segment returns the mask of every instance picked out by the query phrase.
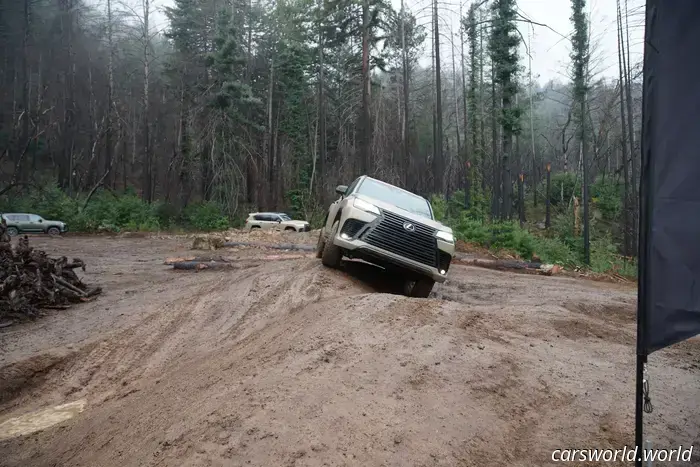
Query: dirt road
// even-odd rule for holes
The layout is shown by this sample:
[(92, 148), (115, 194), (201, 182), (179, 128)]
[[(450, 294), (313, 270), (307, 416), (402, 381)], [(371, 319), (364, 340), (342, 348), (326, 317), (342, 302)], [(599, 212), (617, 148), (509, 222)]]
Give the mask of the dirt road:
[[(435, 297), (425, 300), (400, 296), (397, 281), (364, 263), (347, 263), (342, 271), (327, 270), (314, 258), (254, 263), (245, 270), (178, 272), (162, 264), (165, 257), (187, 253), (190, 242), (182, 239), (71, 237), (33, 241), (51, 254), (77, 255), (88, 263), (86, 281), (102, 283), (106, 293), (96, 301), (48, 315), (39, 321), (0, 330), (0, 431), (17, 417), (68, 403), (66, 420), (43, 431), (0, 439), (0, 465), (7, 466), (499, 466), (549, 466), (554, 448), (621, 448), (633, 443), (635, 291), (629, 287), (557, 277), (520, 275), (454, 265), (448, 283), (436, 287)], [(674, 448), (700, 441), (700, 342), (695, 339), (650, 356), (652, 412), (646, 428), (656, 448)], [(254, 248), (224, 253), (255, 258), (265, 253)], [(696, 452), (692, 465), (700, 465)]]

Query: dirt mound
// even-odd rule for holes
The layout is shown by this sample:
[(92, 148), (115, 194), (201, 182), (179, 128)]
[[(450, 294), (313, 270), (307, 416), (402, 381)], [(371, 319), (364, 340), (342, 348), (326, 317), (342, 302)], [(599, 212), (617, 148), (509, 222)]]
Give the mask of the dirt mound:
[[(630, 293), (568, 279), (518, 275), (456, 265), (447, 283), (437, 286), (433, 299), (416, 299), (400, 295), (399, 280), (364, 262), (347, 262), (341, 270), (325, 269), (315, 257), (268, 262), (242, 270), (224, 270), (214, 274), (179, 274), (168, 269), (161, 253), (140, 277), (154, 281), (140, 290), (139, 312), (128, 315), (128, 326), (117, 326), (64, 359), (48, 363), (35, 384), (0, 404), (0, 423), (64, 404), (80, 404), (81, 412), (54, 428), (0, 441), (4, 466), (252, 465), (457, 466), (548, 465), (553, 449), (571, 446), (621, 447), (632, 442), (632, 380), (633, 348), (626, 343), (563, 335), (556, 330), (560, 321), (592, 319), (563, 306), (587, 302), (615, 307), (634, 298)], [(653, 387), (684, 387), (673, 403), (690, 412), (700, 394), (693, 386), (700, 370), (670, 367)], [(672, 427), (652, 418), (649, 425), (660, 445), (689, 444), (700, 429), (697, 421), (687, 417), (683, 424)], [(133, 255), (131, 266), (147, 258), (155, 244), (115, 243), (112, 249)], [(633, 329), (634, 324), (595, 318), (606, 331)], [(121, 313), (126, 295), (118, 294), (109, 305)], [(252, 259), (268, 253), (244, 250)], [(103, 320), (110, 312), (94, 310)]]

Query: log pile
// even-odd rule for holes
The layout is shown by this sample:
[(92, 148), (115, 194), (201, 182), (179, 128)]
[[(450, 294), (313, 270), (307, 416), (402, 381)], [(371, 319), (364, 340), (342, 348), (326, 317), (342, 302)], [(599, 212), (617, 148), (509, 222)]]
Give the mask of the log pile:
[(65, 256), (58, 258), (51, 258), (43, 251), (30, 247), (28, 238), (24, 236), (13, 246), (5, 236), (0, 231), (0, 323), (5, 325), (19, 319), (37, 317), (40, 309), (67, 309), (74, 303), (90, 301), (103, 290), (99, 287), (92, 287), (82, 282), (74, 270), (79, 268), (85, 271), (85, 264), (82, 260), (75, 258), (70, 262)]

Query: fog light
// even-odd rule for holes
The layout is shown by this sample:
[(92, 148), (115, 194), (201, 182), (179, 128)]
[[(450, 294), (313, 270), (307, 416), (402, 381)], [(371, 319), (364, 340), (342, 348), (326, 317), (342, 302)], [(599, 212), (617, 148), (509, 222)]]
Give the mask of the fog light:
[(447, 274), (446, 273), (446, 271), (444, 270), (440, 270), (440, 274), (443, 275)]
[(341, 238), (345, 240), (349, 240), (350, 238), (351, 237), (344, 233), (343, 232), (340, 236)]

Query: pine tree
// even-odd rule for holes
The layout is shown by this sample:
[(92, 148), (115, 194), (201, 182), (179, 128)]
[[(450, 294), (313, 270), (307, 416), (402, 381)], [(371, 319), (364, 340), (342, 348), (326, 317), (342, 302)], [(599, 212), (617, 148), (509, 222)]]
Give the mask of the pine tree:
[(513, 136), (520, 132), (520, 110), (515, 103), (515, 97), (517, 90), (518, 52), (519, 38), (516, 25), (516, 0), (496, 0), (492, 6), (493, 23), (490, 41), (490, 45), (494, 69), (493, 80), (500, 90), (501, 98), (500, 124), (502, 131), (502, 179), (501, 183), (502, 187), (499, 214), (502, 219), (510, 218), (512, 203), (512, 183), (510, 169), (510, 160), (513, 143)]
[[(473, 3), (469, 10), (467, 17), (463, 22), (463, 28), (466, 29), (469, 48), (469, 58), (470, 68), (468, 89), (466, 90), (468, 114), (470, 115), (471, 124), (468, 129), (469, 134), (468, 137), (471, 141), (472, 151), (475, 169), (471, 171), (479, 178), (483, 178), (485, 174), (484, 153), (484, 148), (479, 146), (478, 141), (479, 122), (481, 122), (483, 116), (478, 113), (479, 109), (477, 99), (478, 83), (480, 72), (479, 51), (479, 31), (476, 17), (477, 5)], [(472, 190), (477, 189), (482, 185), (474, 179), (471, 184)]]
[(588, 22), (585, 12), (585, 0), (572, 0), (572, 13), (571, 20), (574, 26), (574, 34), (572, 38), (572, 50), (571, 55), (574, 104), (577, 108), (574, 114), (577, 118), (580, 130), (579, 139), (581, 150), (583, 178), (583, 217), (584, 262), (590, 265), (589, 211), (589, 170), (587, 158), (587, 151), (585, 125), (586, 117), (586, 101), (588, 89), (588, 73), (589, 51)]

